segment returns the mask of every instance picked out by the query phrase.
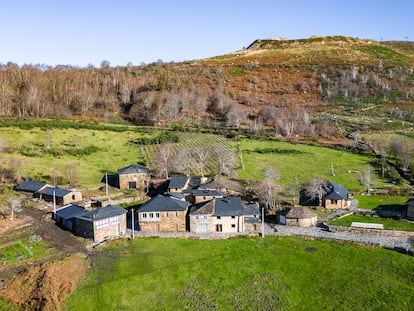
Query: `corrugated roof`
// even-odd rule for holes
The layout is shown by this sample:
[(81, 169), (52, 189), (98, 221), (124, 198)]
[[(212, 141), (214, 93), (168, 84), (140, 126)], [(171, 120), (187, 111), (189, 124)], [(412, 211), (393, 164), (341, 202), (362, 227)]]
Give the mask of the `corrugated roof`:
[(15, 187), (15, 190), (19, 191), (30, 192), (34, 193), (38, 191), (47, 185), (46, 183), (40, 182), (28, 181), (28, 180), (22, 182)]
[(185, 187), (185, 186), (189, 180), (189, 177), (187, 176), (173, 176), (170, 181), (169, 185), (169, 189), (179, 189)]
[(157, 195), (144, 203), (144, 204), (139, 207), (138, 212), (147, 212), (170, 211), (185, 211), (187, 208), (189, 204), (188, 202), (179, 200), (174, 198), (170, 196)]
[(55, 196), (58, 197), (63, 197), (72, 192), (72, 191), (69, 190), (56, 187), (47, 187), (39, 191), (39, 193), (47, 195), (53, 196), (53, 192), (55, 192)]
[(150, 172), (150, 170), (146, 167), (139, 165), (134, 164), (122, 168), (117, 171), (119, 175), (128, 174), (145, 173), (149, 174)]
[(127, 213), (128, 211), (125, 209), (118, 206), (112, 205), (107, 205), (106, 207), (102, 208), (98, 208), (94, 210), (92, 210), (78, 216), (76, 217), (89, 221), (93, 221), (110, 218), (110, 217), (119, 216)]
[(255, 204), (249, 204), (245, 206), (241, 201), (241, 197), (228, 197), (226, 198), (217, 198), (202, 205), (198, 209), (191, 213), (192, 215), (209, 214), (216, 216), (230, 216), (253, 215), (259, 215), (260, 211)]

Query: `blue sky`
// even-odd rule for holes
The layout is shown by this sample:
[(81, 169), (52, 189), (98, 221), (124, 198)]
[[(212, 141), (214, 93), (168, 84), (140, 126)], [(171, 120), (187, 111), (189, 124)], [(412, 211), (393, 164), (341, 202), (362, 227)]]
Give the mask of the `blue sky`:
[(103, 60), (109, 61), (112, 66), (125, 65), (130, 61), (135, 65), (153, 62), (160, 59), (166, 62), (189, 60), (215, 56), (239, 50), (247, 46), (256, 39), (261, 39), (281, 37), (293, 39), (309, 37), (313, 35), (342, 35), (375, 40), (407, 40), (414, 41), (414, 1), (410, 0), (275, 0), (140, 0), (0, 0), (0, 63), (14, 62), (20, 65), (27, 64), (34, 64), (86, 66), (90, 63), (98, 67)]

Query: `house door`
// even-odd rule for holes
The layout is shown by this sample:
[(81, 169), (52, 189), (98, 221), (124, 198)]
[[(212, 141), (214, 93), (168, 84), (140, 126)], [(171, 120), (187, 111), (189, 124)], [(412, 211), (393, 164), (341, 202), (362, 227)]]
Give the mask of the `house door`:
[(198, 223), (197, 229), (197, 233), (207, 233), (207, 224), (203, 223), (199, 224)]
[(222, 232), (222, 224), (216, 224), (215, 228), (216, 226), (216, 232)]
[(136, 186), (136, 182), (134, 181), (130, 182), (128, 182), (128, 188), (131, 189), (136, 189), (137, 187)]

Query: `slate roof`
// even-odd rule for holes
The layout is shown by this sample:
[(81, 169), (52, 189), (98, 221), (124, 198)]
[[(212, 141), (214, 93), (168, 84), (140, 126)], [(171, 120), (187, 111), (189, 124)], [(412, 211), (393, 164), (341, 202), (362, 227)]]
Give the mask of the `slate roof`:
[(190, 185), (192, 188), (196, 188), (200, 186), (202, 183), (202, 177), (198, 176), (192, 176), (190, 179)]
[(127, 213), (127, 210), (118, 206), (112, 205), (107, 205), (106, 207), (102, 208), (98, 208), (94, 210), (92, 210), (78, 216), (77, 217), (91, 222), (116, 216), (119, 216)]
[(414, 205), (414, 198), (411, 198), (407, 200), (405, 204), (406, 205)]
[(348, 200), (349, 198), (349, 193), (347, 189), (343, 186), (329, 181), (328, 184), (329, 189), (328, 190), (327, 194), (325, 197), (325, 199), (336, 200)]
[(139, 207), (138, 212), (147, 212), (170, 211), (185, 211), (187, 208), (189, 204), (188, 202), (179, 200), (174, 198), (170, 196), (157, 195), (144, 203), (144, 204)]
[(57, 209), (55, 214), (61, 218), (66, 219), (70, 219), (88, 212), (86, 210), (78, 206), (73, 204), (70, 204)]
[(311, 218), (317, 216), (316, 214), (307, 208), (305, 207), (293, 207), (295, 208), (291, 208), (285, 217), (287, 218), (302, 219)]
[(55, 196), (58, 197), (63, 197), (72, 192), (72, 191), (66, 189), (55, 187), (47, 187), (43, 189), (38, 192), (45, 195), (48, 195), (53, 196), (53, 192), (55, 192)]
[(122, 168), (117, 171), (119, 175), (130, 174), (143, 173), (145, 173), (149, 174), (150, 172), (150, 170), (146, 167), (140, 165), (136, 165), (134, 164)]
[(215, 197), (224, 196), (224, 193), (220, 191), (216, 190), (209, 190), (195, 189), (192, 189), (188, 190), (184, 190), (183, 193), (187, 193), (192, 195), (195, 196), (213, 196)]
[(215, 207), (215, 203), (214, 200), (212, 200), (205, 203), (203, 203), (193, 206), (192, 211), (189, 213), (192, 215), (210, 215), (214, 214)]
[(19, 191), (30, 192), (34, 193), (38, 191), (47, 185), (46, 183), (40, 182), (28, 181), (24, 181), (22, 182), (16, 186), (15, 185), (15, 190)]
[(165, 195), (167, 195), (175, 198), (181, 200), (185, 198), (186, 196), (186, 194), (185, 193), (177, 192), (169, 192), (169, 193)]
[(202, 184), (198, 187), (198, 189), (203, 190), (220, 190), (225, 188), (225, 186), (217, 180), (214, 179)]
[(173, 176), (170, 181), (168, 188), (171, 189), (178, 189), (182, 188), (186, 185), (189, 180), (189, 177), (187, 176)]
[(217, 198), (204, 204), (200, 206), (200, 208), (190, 213), (192, 215), (209, 214), (216, 216), (231, 216), (254, 215), (259, 215), (260, 213), (258, 207), (254, 204), (243, 205), (240, 197), (229, 197), (227, 198)]

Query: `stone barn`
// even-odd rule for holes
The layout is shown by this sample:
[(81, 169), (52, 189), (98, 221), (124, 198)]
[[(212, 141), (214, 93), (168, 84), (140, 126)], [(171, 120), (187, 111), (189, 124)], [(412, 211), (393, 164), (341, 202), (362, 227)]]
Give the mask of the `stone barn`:
[(316, 225), (317, 217), (317, 215), (308, 208), (306, 207), (294, 207), (289, 210), (287, 214), (283, 216), (282, 214), (280, 217), (280, 223), (289, 226), (306, 227), (310, 227)]

